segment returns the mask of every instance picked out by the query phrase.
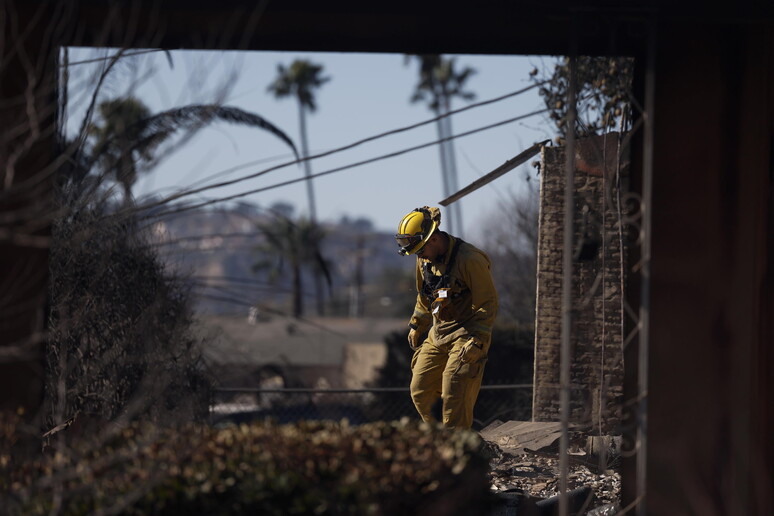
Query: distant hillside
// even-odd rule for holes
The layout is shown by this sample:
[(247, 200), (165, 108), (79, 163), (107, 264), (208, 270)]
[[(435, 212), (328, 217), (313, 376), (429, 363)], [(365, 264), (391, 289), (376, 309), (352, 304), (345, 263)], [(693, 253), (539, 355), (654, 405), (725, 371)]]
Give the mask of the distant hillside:
[[(255, 272), (252, 266), (260, 259), (257, 249), (264, 238), (256, 229), (256, 222), (269, 222), (271, 217), (248, 204), (232, 209), (181, 213), (164, 218), (152, 227), (153, 237), (161, 255), (167, 263), (188, 278), (198, 300), (197, 312), (207, 314), (250, 314), (250, 307), (260, 307), (259, 311), (288, 313), (290, 304), (290, 279), (286, 273), (272, 281), (266, 272)], [(332, 284), (325, 297), (326, 315), (337, 316), (359, 315), (373, 317), (408, 317), (413, 307), (414, 294), (413, 279), (413, 261), (402, 258), (398, 253), (392, 234), (372, 231), (370, 222), (361, 219), (353, 221), (345, 219), (337, 224), (324, 224), (325, 238), (321, 249), (332, 273)], [(314, 305), (313, 280), (308, 272), (303, 275), (306, 313), (311, 313)], [(358, 289), (358, 276), (361, 283)]]

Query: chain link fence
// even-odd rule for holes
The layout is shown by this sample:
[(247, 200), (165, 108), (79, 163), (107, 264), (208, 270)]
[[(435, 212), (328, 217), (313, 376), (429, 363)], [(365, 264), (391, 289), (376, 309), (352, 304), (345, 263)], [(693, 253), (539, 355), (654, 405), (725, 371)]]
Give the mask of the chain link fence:
[[(347, 420), (351, 425), (383, 420), (395, 420), (405, 417), (418, 417), (410, 396), (408, 387), (384, 387), (382, 388), (339, 389), (286, 388), (280, 389), (252, 388), (222, 388), (215, 391), (210, 413), (211, 422), (216, 425), (236, 424), (259, 420), (271, 419), (279, 423), (289, 423), (302, 420)], [(532, 384), (509, 384), (505, 385), (482, 385), (474, 413), (474, 429), (480, 430), (495, 421), (526, 420), (531, 418)], [(440, 420), (441, 400), (436, 405), (436, 417)]]

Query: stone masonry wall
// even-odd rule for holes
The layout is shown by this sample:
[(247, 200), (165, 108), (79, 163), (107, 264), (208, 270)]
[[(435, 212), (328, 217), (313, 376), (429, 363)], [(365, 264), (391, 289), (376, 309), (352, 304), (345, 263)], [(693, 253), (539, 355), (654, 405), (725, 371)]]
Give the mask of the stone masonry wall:
[[(625, 186), (628, 168), (626, 160), (618, 167), (618, 133), (578, 140), (576, 153), (571, 342), (571, 423), (591, 427), (592, 431), (604, 434), (616, 433), (620, 424), (623, 379), (622, 336), (622, 290), (624, 269), (621, 243), (628, 239), (619, 232), (619, 183)], [(563, 229), (565, 162), (565, 148), (544, 147), (542, 151), (537, 277), (536, 325), (533, 404), (533, 420), (538, 421), (555, 421), (560, 419), (560, 359), (562, 312)], [(617, 182), (617, 173), (624, 179)]]

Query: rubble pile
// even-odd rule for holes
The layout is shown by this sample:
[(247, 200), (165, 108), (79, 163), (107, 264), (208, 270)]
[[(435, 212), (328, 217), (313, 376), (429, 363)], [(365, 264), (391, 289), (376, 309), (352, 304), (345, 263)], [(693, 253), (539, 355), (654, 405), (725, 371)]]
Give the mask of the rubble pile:
[[(531, 449), (520, 445), (519, 440), (525, 441), (519, 434), (528, 430), (531, 438), (537, 438), (536, 422), (522, 425), (500, 426), (499, 432), (494, 428), (484, 429), (481, 434), (484, 440), (485, 452), (490, 462), (489, 478), (492, 491), (496, 493), (520, 492), (527, 496), (537, 499), (545, 499), (558, 495), (560, 488), (560, 477), (559, 452), (556, 440), (546, 439), (546, 435), (555, 433), (555, 428), (550, 425), (544, 425), (545, 430), (540, 437), (544, 445), (538, 449)], [(580, 433), (573, 433), (570, 440), (568, 481), (567, 486), (568, 491), (586, 486), (594, 492), (594, 498), (590, 508), (605, 506), (619, 506), (621, 482), (617, 467), (617, 461), (615, 453), (600, 465), (599, 456), (589, 454), (582, 445), (587, 437)]]
[[(548, 498), (559, 494), (559, 458), (526, 452), (519, 455), (512, 455), (508, 453), (501, 453), (499, 458), (491, 460), (490, 478), (492, 491), (497, 492), (519, 490), (528, 495), (539, 498)], [(612, 470), (596, 473), (586, 465), (570, 462), (568, 479), (568, 490), (584, 486), (592, 487), (595, 497), (595, 506), (607, 504), (618, 504), (620, 493), (620, 474)]]

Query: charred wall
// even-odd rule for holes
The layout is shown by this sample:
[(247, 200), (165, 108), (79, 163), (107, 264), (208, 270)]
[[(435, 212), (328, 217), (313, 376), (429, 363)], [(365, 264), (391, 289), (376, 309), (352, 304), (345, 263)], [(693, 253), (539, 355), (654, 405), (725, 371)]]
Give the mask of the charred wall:
[[(619, 157), (621, 146), (618, 132), (577, 141), (574, 180), (574, 218), (571, 329), (571, 423), (587, 426), (604, 433), (616, 432), (620, 424), (623, 377), (623, 282), (625, 278), (625, 249), (630, 239), (626, 233), (626, 182), (628, 163)], [(561, 345), (565, 172), (566, 153), (564, 147), (544, 147), (542, 151), (537, 277), (537, 294), (533, 408), (533, 419), (537, 421), (558, 420), (560, 415), (560, 349)]]

